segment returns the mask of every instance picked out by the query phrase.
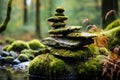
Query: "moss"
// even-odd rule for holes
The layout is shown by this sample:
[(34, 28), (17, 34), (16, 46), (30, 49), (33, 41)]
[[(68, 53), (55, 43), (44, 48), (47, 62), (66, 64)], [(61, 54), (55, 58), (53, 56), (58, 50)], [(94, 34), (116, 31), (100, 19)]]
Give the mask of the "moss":
[(61, 13), (62, 13), (66, 10), (62, 7), (57, 7), (56, 12)]
[(53, 55), (47, 54), (42, 54), (38, 56), (36, 58), (30, 62), (29, 69), (29, 74), (34, 75), (38, 75), (44, 77), (48, 77), (50, 79), (51, 77), (51, 80), (52, 80), (52, 78), (62, 77), (62, 76), (66, 75), (66, 71), (64, 70), (66, 70), (65, 63), (61, 60), (57, 58), (56, 59)]
[(56, 13), (53, 15), (58, 16), (66, 16), (62, 13)]
[(21, 54), (18, 56), (18, 60), (20, 60), (22, 62), (28, 61), (29, 57), (25, 54)]
[(81, 26), (73, 26), (69, 27), (61, 28), (53, 30), (49, 30), (49, 33), (52, 34), (61, 34), (66, 33), (64, 34), (70, 33), (76, 30), (80, 30), (81, 28)]
[(10, 46), (11, 45), (5, 45), (2, 49), (3, 51), (7, 51)]
[[(94, 78), (102, 76), (101, 75), (102, 68), (103, 64), (102, 66), (103, 62), (103, 59), (106, 57), (103, 55), (99, 55), (94, 58), (92, 58), (86, 62), (83, 63), (79, 65), (78, 70), (79, 68), (78, 72), (79, 71), (80, 78), (83, 78), (83, 80), (87, 80), (90, 79), (90, 80)], [(92, 73), (92, 74), (91, 75), (91, 73)]]
[(35, 58), (34, 57), (39, 55), (43, 53), (37, 50), (25, 49), (21, 51), (21, 54), (25, 54), (31, 59)]
[(5, 62), (8, 63), (12, 63), (14, 59), (15, 58), (11, 56), (7, 56), (6, 58), (5, 56)]
[(95, 37), (97, 36), (91, 33), (83, 32), (77, 33), (79, 32), (75, 33), (70, 33), (66, 36), (69, 38), (75, 38), (79, 39), (82, 38), (86, 38), (86, 39)]
[(120, 39), (116, 37), (109, 39), (108, 43), (108, 47), (111, 51), (112, 50), (118, 45), (120, 45)]
[(35, 39), (30, 41), (29, 40), (28, 44), (30, 48), (34, 50), (38, 50), (42, 48), (45, 48), (45, 44), (44, 46), (39, 40)]
[(18, 41), (14, 41), (8, 48), (7, 51), (15, 51), (19, 52), (25, 49), (29, 49), (29, 47), (27, 43), (21, 40), (16, 40)]
[(88, 59), (88, 57), (93, 56), (89, 49), (88, 48), (84, 48), (80, 50), (72, 50), (74, 51), (63, 49), (58, 49), (52, 48), (51, 50), (51, 54), (55, 55), (59, 57), (63, 57), (64, 59), (67, 58), (71, 58), (81, 60), (81, 61), (84, 60)]
[(51, 22), (62, 22), (68, 19), (68, 17), (66, 16), (56, 16), (48, 18), (48, 21)]
[(55, 28), (64, 27), (66, 24), (63, 22), (55, 22), (57, 23), (53, 23), (51, 26)]
[[(35, 54), (34, 56), (35, 51), (28, 49), (24, 49), (26, 50), (22, 50), (20, 54), (24, 54), (28, 56), (28, 58), (32, 60), (33, 58), (34, 60)], [(37, 50), (37, 52), (38, 52), (38, 51)]]
[(114, 21), (108, 25), (105, 29), (106, 30), (108, 30), (118, 26), (120, 26), (120, 19), (118, 19)]

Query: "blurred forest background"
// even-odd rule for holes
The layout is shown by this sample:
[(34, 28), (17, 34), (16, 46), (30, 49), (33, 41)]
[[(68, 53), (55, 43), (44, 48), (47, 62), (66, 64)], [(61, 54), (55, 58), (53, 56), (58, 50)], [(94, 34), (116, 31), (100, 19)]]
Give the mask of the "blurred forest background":
[[(39, 29), (39, 25), (40, 27), (40, 32), (38, 32), (39, 34), (37, 36), (44, 38), (44, 37), (48, 36), (48, 31), (50, 28), (49, 24), (48, 23), (47, 18), (53, 15), (54, 13), (55, 8), (58, 6), (62, 6), (64, 7), (66, 11), (65, 10), (65, 15), (68, 16), (68, 20), (66, 22), (67, 25), (74, 26), (72, 25), (78, 26), (82, 25), (82, 20), (87, 18), (88, 19), (92, 22), (90, 23), (97, 25), (99, 27), (101, 27), (101, 0), (13, 0), (12, 10), (11, 19), (6, 30), (2, 33), (0, 35), (5, 37), (9, 37), (17, 39), (20, 39), (29, 40), (33, 38), (37, 38), (36, 35), (37, 29)], [(6, 15), (6, 11), (8, 0), (0, 0), (0, 22), (1, 24)], [(118, 0), (119, 4), (119, 15), (120, 13), (120, 0)], [(39, 22), (39, 24), (35, 21), (38, 20)], [(37, 26), (38, 28), (36, 29)], [(107, 3), (106, 4), (107, 6)]]

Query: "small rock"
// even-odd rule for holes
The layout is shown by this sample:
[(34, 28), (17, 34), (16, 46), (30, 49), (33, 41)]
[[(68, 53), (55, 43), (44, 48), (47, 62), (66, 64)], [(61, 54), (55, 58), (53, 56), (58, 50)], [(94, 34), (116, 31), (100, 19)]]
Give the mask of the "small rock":
[(12, 51), (10, 51), (10, 55), (14, 57), (15, 59), (16, 57), (17, 59), (18, 55), (16, 52)]
[(13, 66), (14, 65), (21, 63), (21, 61), (17, 59), (16, 58), (13, 62)]
[(10, 53), (2, 50), (0, 50), (0, 53), (2, 57), (10, 56)]

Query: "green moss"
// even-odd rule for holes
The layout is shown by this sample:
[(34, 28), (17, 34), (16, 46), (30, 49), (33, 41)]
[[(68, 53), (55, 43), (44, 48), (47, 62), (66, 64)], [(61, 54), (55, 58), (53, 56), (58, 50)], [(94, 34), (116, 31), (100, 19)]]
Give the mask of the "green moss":
[(66, 74), (65, 68), (66, 70), (65, 63), (61, 60), (59, 59), (54, 57), (53, 55), (47, 54), (42, 54), (38, 56), (36, 58), (30, 62), (29, 69), (29, 74), (33, 75), (37, 75), (45, 77), (50, 77), (48, 78), (52, 77), (50, 78), (54, 77), (53, 78), (57, 77), (64, 76), (65, 72)]
[(63, 49), (58, 49), (52, 48), (51, 50), (51, 54), (65, 58), (71, 58), (81, 60), (85, 60), (89, 58), (87, 57), (93, 56), (89, 49), (88, 48), (84, 48), (80, 50), (72, 50), (74, 51)]
[(38, 50), (42, 48), (45, 48), (45, 44), (44, 46), (39, 40), (35, 39), (30, 41), (29, 40), (28, 44), (30, 48), (34, 50)]
[(21, 40), (16, 40), (18, 41), (14, 41), (8, 48), (7, 51), (15, 51), (19, 52), (25, 49), (29, 49), (29, 47), (27, 43)]
[(105, 29), (106, 30), (108, 30), (118, 26), (120, 26), (120, 19), (118, 19), (114, 21), (108, 25)]
[(51, 26), (55, 28), (64, 27), (66, 24), (63, 22), (55, 22), (57, 23), (53, 23)]
[(66, 16), (62, 13), (56, 13), (53, 15), (58, 16)]
[[(104, 55), (99, 55), (94, 58), (89, 59), (88, 61), (83, 63), (79, 65), (78, 70), (79, 68), (78, 72), (79, 70), (79, 75), (83, 77), (84, 78), (86, 78), (86, 80), (96, 78), (94, 77), (99, 77), (101, 74), (103, 64), (102, 66), (103, 62), (102, 62), (105, 57)], [(83, 80), (84, 80), (84, 79), (83, 78)]]
[(8, 63), (12, 63), (14, 59), (15, 58), (11, 56), (7, 56), (6, 58), (5, 56), (5, 62)]
[(61, 28), (53, 30), (49, 30), (49, 33), (52, 34), (61, 34), (66, 33), (64, 34), (70, 33), (76, 30), (80, 30), (81, 28), (81, 26), (71, 26), (69, 27)]
[(5, 45), (2, 49), (3, 51), (7, 51), (10, 46), (11, 45)]
[(57, 7), (56, 12), (61, 13), (62, 13), (66, 10), (62, 7)]
[(120, 39), (116, 37), (109, 39), (108, 43), (108, 47), (111, 51), (112, 50), (118, 45), (120, 45)]
[(39, 55), (43, 53), (44, 52), (41, 52), (37, 50), (25, 49), (26, 50), (22, 50), (21, 53), (21, 54), (25, 54), (31, 59), (35, 58), (34, 57)]
[[(22, 50), (20, 54), (24, 54), (28, 56), (28, 58), (32, 60), (33, 58), (34, 60), (35, 54), (34, 56), (35, 51), (28, 49), (24, 49), (26, 50)], [(38, 52), (38, 51), (37, 50), (37, 52)]]
[(20, 60), (22, 62), (28, 61), (29, 57), (25, 54), (21, 54), (18, 56), (18, 60)]
[(68, 17), (66, 16), (56, 16), (48, 18), (48, 21), (51, 22), (62, 22), (68, 19)]

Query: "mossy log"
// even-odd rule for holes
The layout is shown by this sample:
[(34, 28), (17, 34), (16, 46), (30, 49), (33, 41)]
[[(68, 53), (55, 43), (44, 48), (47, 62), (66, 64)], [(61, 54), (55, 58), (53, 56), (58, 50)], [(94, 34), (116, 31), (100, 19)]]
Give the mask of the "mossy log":
[(4, 31), (6, 29), (7, 25), (10, 20), (11, 9), (13, 8), (11, 8), (12, 4), (12, 0), (9, 0), (7, 7), (7, 12), (6, 17), (4, 21), (0, 26), (0, 33)]

